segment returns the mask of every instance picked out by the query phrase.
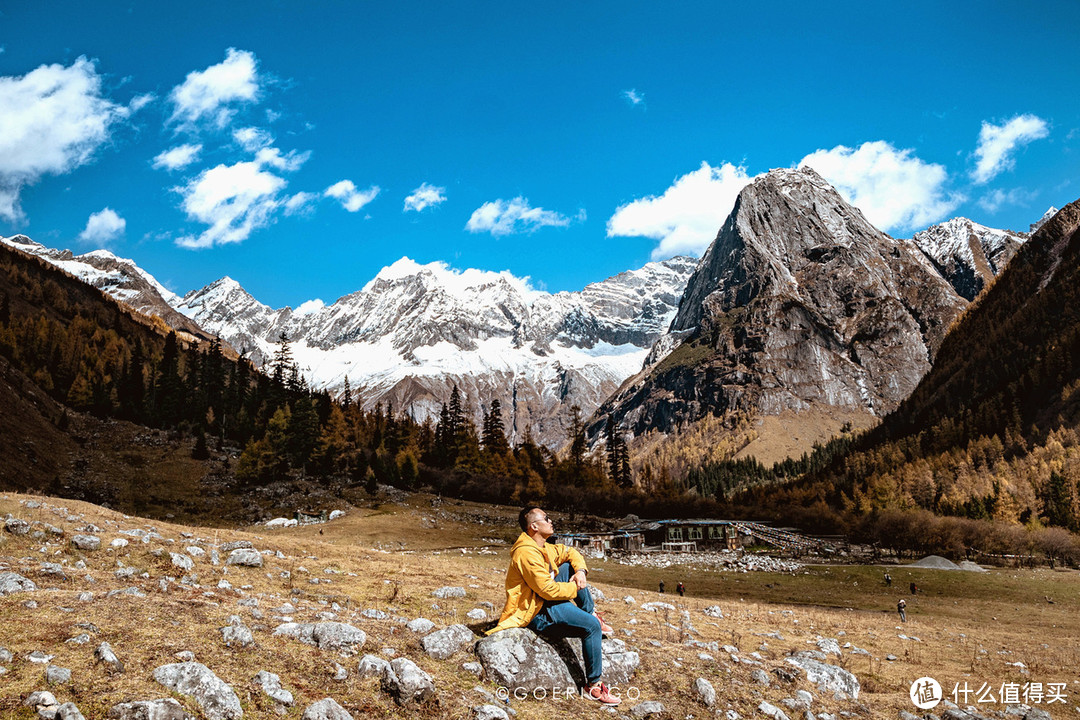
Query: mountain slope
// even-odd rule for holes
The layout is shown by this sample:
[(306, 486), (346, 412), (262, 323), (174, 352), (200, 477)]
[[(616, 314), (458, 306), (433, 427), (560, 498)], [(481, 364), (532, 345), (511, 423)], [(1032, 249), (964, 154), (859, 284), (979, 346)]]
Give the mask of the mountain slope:
[(0, 238), (0, 243), (37, 257), (74, 276), (143, 314), (160, 317), (171, 327), (205, 339), (207, 335), (198, 325), (179, 313), (173, 308), (181, 299), (162, 285), (150, 274), (141, 268), (132, 260), (118, 257), (106, 250), (99, 249), (76, 256), (69, 250), (56, 250), (40, 244), (23, 235), (18, 235), (8, 238)]
[(828, 409), (879, 416), (898, 406), (928, 369), (948, 327), (966, 304), (912, 241), (894, 239), (877, 230), (812, 170), (773, 170), (743, 190), (733, 210), (689, 281), (671, 329), (687, 337), (671, 354), (624, 385), (599, 411), (591, 430), (597, 433), (607, 414), (638, 435), (654, 429), (665, 433), (710, 414), (720, 417), (761, 417)]

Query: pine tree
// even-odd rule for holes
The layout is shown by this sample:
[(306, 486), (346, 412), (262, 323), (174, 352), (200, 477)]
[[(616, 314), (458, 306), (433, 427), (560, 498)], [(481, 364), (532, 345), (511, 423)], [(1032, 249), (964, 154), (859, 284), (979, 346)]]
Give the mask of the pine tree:
[(509, 451), (509, 446), (505, 435), (501, 411), (501, 405), (499, 399), (493, 399), (489, 412), (484, 417), (482, 440), (483, 448), (486, 453), (494, 455), (506, 455)]

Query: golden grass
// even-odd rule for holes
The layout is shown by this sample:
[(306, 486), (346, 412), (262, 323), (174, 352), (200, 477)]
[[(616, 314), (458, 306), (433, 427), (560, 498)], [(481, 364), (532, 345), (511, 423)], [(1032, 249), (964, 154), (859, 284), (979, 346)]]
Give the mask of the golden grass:
[[(0, 597), (0, 642), (17, 656), (0, 679), (0, 717), (29, 719), (34, 715), (20, 703), (32, 690), (44, 689), (43, 668), (24, 659), (37, 648), (56, 656), (52, 663), (73, 670), (73, 684), (52, 689), (61, 701), (73, 700), (87, 718), (101, 717), (117, 702), (170, 696), (152, 680), (152, 670), (187, 649), (238, 692), (247, 718), (276, 718), (272, 705), (250, 681), (260, 669), (277, 673), (297, 700), (285, 717), (299, 718), (307, 705), (329, 695), (357, 717), (472, 717), (472, 707), (485, 702), (473, 687), (495, 688), (460, 668), (470, 655), (435, 662), (423, 653), (418, 639), (400, 624), (359, 618), (359, 610), (372, 608), (407, 618), (427, 617), (440, 626), (465, 621), (463, 614), (485, 600), (500, 608), (509, 543), (517, 536), (516, 509), (450, 502), (434, 507), (428, 495), (351, 511), (346, 517), (324, 525), (278, 530), (255, 527), (227, 530), (150, 522), (75, 501), (40, 498), (47, 506), (32, 510), (19, 503), (30, 496), (0, 495), (0, 513), (60, 526), (67, 535), (40, 554), (41, 541), (2, 533), (0, 562), (34, 580), (41, 590)], [(636, 682), (641, 698), (662, 701), (669, 717), (711, 716), (693, 695), (692, 682), (702, 676), (718, 690), (717, 710), (731, 708), (748, 718), (763, 699), (776, 705), (802, 687), (815, 694), (814, 712), (858, 711), (869, 717), (895, 717), (900, 709), (915, 711), (906, 694), (913, 679), (930, 674), (950, 691), (954, 683), (1067, 682), (1070, 695), (1080, 691), (1073, 679), (1080, 664), (1080, 578), (1075, 572), (1001, 569), (983, 574), (891, 568), (893, 588), (884, 587), (880, 566), (815, 566), (795, 574), (731, 573), (672, 567), (659, 570), (592, 560), (591, 578), (608, 598), (601, 606), (621, 637), (642, 654)], [(271, 634), (278, 622), (273, 608), (292, 602), (296, 622), (312, 622), (338, 604), (337, 618), (369, 633), (362, 655), (391, 647), (433, 675), (440, 694), (439, 705), (401, 711), (373, 680), (356, 677), (356, 657), (347, 659)], [(829, 637), (869, 650), (872, 656), (847, 654), (835, 662), (856, 673), (864, 687), (858, 703), (827, 698), (802, 680), (792, 685), (775, 678), (768, 689), (753, 682), (750, 668), (721, 651), (703, 660), (678, 628), (682, 610), (688, 611), (701, 641), (735, 645), (741, 657), (757, 651), (765, 670), (785, 666), (784, 657)], [(247, 538), (258, 548), (280, 551), (284, 558), (266, 556), (264, 568), (214, 568), (206, 557), (195, 561), (202, 589), (157, 591), (158, 578), (183, 574), (171, 566), (168, 551)], [(519, 718), (595, 717), (597, 706), (578, 700), (514, 701)], [(53, 512), (58, 505), (102, 528), (103, 549), (82, 554), (65, 542), (83, 526)], [(236, 613), (256, 632), (254, 647), (226, 649), (219, 630)], [(93, 663), (93, 649), (107, 640), (127, 668), (118, 676)], [(237, 604), (241, 594), (215, 589), (222, 576), (247, 597), (258, 597), (262, 621)], [(139, 541), (116, 530), (151, 527), (176, 543)], [(430, 592), (446, 584), (466, 587), (467, 598), (437, 601)], [(661, 577), (670, 589), (682, 580), (690, 591), (685, 598), (653, 591)], [(67, 580), (39, 572), (41, 561), (65, 562)], [(673, 603), (679, 610), (663, 614), (640, 610), (641, 603), (657, 600)], [(109, 590), (135, 585), (148, 596), (105, 598)], [(113, 576), (119, 561), (151, 576), (123, 579)], [(902, 595), (908, 600), (909, 622), (900, 627), (894, 605)], [(725, 618), (716, 621), (700, 611), (720, 604)], [(63, 642), (82, 631), (92, 636), (85, 646)], [(115, 536), (132, 540), (122, 551), (106, 548)], [(347, 681), (332, 680), (334, 662), (350, 672)], [(924, 590), (916, 598), (906, 594), (912, 579)], [(92, 603), (78, 602), (79, 592), (94, 592)], [(71, 568), (81, 558), (87, 570)], [(76, 626), (92, 622), (97, 632)], [(192, 701), (176, 696), (192, 712)], [(901, 632), (921, 641), (899, 639)]]

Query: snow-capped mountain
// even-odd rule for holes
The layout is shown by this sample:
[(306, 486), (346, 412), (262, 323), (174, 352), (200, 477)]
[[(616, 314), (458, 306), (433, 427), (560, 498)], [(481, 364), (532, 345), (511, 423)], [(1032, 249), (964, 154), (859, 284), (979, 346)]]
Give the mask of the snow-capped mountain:
[(347, 379), (367, 407), (383, 401), (418, 418), (435, 417), (456, 383), (479, 415), (496, 397), (504, 409), (509, 432), (520, 438), (528, 428), (540, 442), (559, 445), (573, 404), (587, 416), (628, 377), (639, 371), (651, 345), (669, 326), (686, 283), (696, 265), (695, 259), (679, 257), (630, 270), (576, 292), (546, 293), (507, 272), (456, 271), (439, 262), (422, 266), (405, 257), (383, 270), (361, 290), (310, 312), (268, 308), (228, 277), (185, 296), (175, 308), (260, 364), (271, 358), (282, 335), (290, 339), (294, 356), (311, 385), (338, 393)]
[[(970, 301), (1000, 272), (1017, 251), (1026, 238), (1025, 234), (989, 228), (962, 217), (958, 217), (915, 234), (913, 241), (932, 261), (940, 274), (947, 280), (961, 296)], [(1045, 222), (1047, 215), (1040, 223)]]
[(142, 313), (160, 317), (172, 327), (198, 336), (205, 334), (197, 324), (175, 311), (174, 306), (180, 302), (179, 296), (167, 289), (132, 260), (118, 257), (104, 248), (75, 256), (70, 250), (56, 250), (38, 243), (23, 235), (17, 235), (9, 238), (0, 237), (0, 243), (35, 256), (61, 269), (108, 294), (115, 299)]

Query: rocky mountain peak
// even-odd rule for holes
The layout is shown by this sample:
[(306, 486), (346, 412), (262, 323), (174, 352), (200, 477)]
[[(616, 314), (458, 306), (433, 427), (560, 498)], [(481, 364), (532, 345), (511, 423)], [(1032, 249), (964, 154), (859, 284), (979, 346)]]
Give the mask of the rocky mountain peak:
[(672, 353), (622, 389), (600, 409), (640, 434), (652, 428), (666, 432), (683, 422), (738, 412), (755, 417), (829, 407), (880, 415), (896, 406), (924, 375), (949, 325), (966, 304), (911, 241), (894, 239), (874, 227), (813, 169), (775, 170), (746, 186), (687, 285), (671, 330), (687, 337)]
[(1047, 222), (1060, 211), (1054, 206), (1050, 206), (1048, 210), (1044, 214), (1037, 222), (1033, 223), (1029, 226), (1029, 234), (1033, 234), (1037, 231)]
[(929, 258), (939, 272), (961, 296), (972, 301), (992, 279), (997, 276), (1026, 239), (1022, 234), (1010, 231), (989, 228), (964, 217), (957, 217), (916, 234), (912, 240)]

